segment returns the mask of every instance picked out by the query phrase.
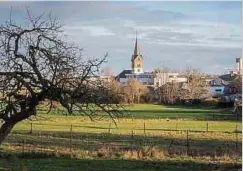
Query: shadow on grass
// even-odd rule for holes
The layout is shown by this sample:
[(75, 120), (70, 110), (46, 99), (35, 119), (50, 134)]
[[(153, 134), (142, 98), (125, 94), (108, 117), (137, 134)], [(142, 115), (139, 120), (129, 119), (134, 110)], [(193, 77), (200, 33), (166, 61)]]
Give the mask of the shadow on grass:
[[(124, 115), (119, 116), (120, 118), (135, 119), (181, 119), (200, 120), (215, 120), (219, 121), (222, 120), (226, 120), (239, 122), (241, 121), (237, 120), (236, 116), (230, 113), (223, 112), (210, 110), (204, 110), (206, 111), (200, 110), (181, 110), (177, 109), (179, 110), (129, 110), (122, 114)], [(105, 118), (109, 118), (109, 116), (103, 112), (99, 111), (99, 113), (94, 117), (98, 118), (102, 117), (103, 119)], [(80, 116), (81, 114), (77, 112), (72, 115), (76, 116)], [(59, 113), (54, 115), (65, 115)], [(71, 116), (66, 114), (65, 114), (67, 116)]]
[(132, 110), (123, 116), (126, 118), (132, 117), (137, 119), (152, 118), (170, 118), (177, 119), (186, 118), (194, 120), (194, 119), (199, 120), (236, 120), (236, 118), (233, 114), (223, 113), (224, 112), (220, 113), (219, 111), (213, 111), (191, 110)]
[[(212, 136), (207, 139), (204, 139), (205, 134), (199, 133), (193, 135), (193, 138), (189, 132), (188, 140), (186, 132), (176, 132), (178, 133), (168, 132), (167, 134), (158, 136), (146, 135), (125, 135), (102, 133), (91, 133), (73, 132), (70, 136), (70, 132), (46, 131), (36, 132), (36, 131), (31, 134), (25, 131), (15, 131), (7, 138), (6, 143), (12, 144), (19, 145), (21, 150), (29, 145), (31, 150), (36, 147), (41, 148), (44, 152), (46, 148), (47, 149), (55, 148), (56, 147), (60, 149), (70, 149), (70, 138), (72, 143), (72, 148), (77, 150), (98, 151), (103, 148), (112, 148), (118, 152), (121, 150), (125, 151), (134, 150), (138, 150), (146, 146), (155, 147), (159, 147), (164, 150), (165, 150), (171, 155), (185, 155), (185, 152), (192, 156), (222, 156), (226, 155), (230, 156), (241, 155), (242, 147), (241, 148), (242, 141), (241, 143), (240, 137), (236, 142), (236, 139), (225, 140), (217, 139), (213, 138), (214, 133), (206, 133)], [(222, 136), (230, 136), (233, 134), (224, 134)]]
[(19, 168), (25, 168), (25, 170), (32, 171), (40, 170), (47, 171), (107, 171), (163, 171), (196, 171), (194, 170), (201, 171), (213, 171), (217, 170), (222, 171), (237, 171), (241, 168), (241, 164), (228, 164), (220, 163), (216, 164), (210, 163), (203, 163), (199, 161), (186, 160), (180, 159), (175, 160), (154, 161), (132, 160), (125, 160), (117, 159), (119, 160), (101, 159), (96, 160), (78, 159), (49, 157), (41, 158), (33, 158), (29, 157), (23, 157), (20, 159), (4, 159), (0, 158), (0, 166), (3, 168), (15, 170)]
[[(236, 121), (237, 118), (231, 112), (227, 112), (223, 110), (217, 109), (213, 107), (206, 106), (200, 105), (165, 105), (167, 106), (161, 105), (155, 105), (151, 106), (147, 104), (146, 105), (140, 108), (139, 109), (139, 105), (126, 105), (127, 110), (123, 112), (125, 113), (124, 114), (120, 116), (124, 118), (145, 119), (154, 119), (159, 118), (164, 119), (162, 118), (177, 119), (181, 119), (186, 118), (184, 119), (201, 120), (227, 120)], [(56, 115), (65, 115), (69, 116), (66, 110), (58, 110), (53, 113)], [(96, 110), (98, 118), (99, 117), (110, 117), (106, 114), (101, 110)], [(77, 116), (84, 115), (78, 111), (74, 111), (73, 115)]]

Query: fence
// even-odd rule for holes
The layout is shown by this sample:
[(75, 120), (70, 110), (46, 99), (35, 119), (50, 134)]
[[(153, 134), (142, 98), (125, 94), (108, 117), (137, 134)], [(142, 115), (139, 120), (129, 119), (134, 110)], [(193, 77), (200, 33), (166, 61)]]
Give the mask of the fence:
[[(24, 129), (20, 131), (13, 131), (4, 144), (4, 149), (21, 153), (34, 153), (60, 155), (77, 156), (82, 158), (89, 157), (120, 157), (125, 158), (127, 157), (134, 158), (155, 157), (167, 155), (171, 156), (176, 155), (207, 156), (225, 156), (225, 155), (239, 158), (241, 155), (241, 141), (242, 133), (236, 128), (235, 132), (223, 131), (210, 131), (209, 126), (206, 122), (205, 130), (200, 131), (198, 130), (158, 129), (154, 130), (149, 128), (144, 121), (142, 130), (140, 129), (134, 129), (130, 130), (130, 133), (112, 133), (113, 129), (110, 123), (108, 127), (100, 128), (95, 128), (94, 131), (85, 132), (79, 131), (82, 126), (74, 125), (61, 125), (51, 125), (34, 123), (30, 123), (29, 129)], [(57, 127), (52, 131), (48, 131), (50, 126)], [(95, 133), (97, 129), (101, 129), (101, 133)], [(45, 127), (47, 127), (47, 131), (43, 131)], [(158, 133), (148, 132), (152, 130)]]
[[(129, 130), (136, 131), (142, 131), (144, 135), (148, 131), (157, 132), (164, 131), (177, 132), (190, 130), (188, 131), (193, 132), (203, 133), (205, 132), (212, 133), (216, 132), (221, 133), (242, 133), (242, 131), (239, 127), (239, 124), (234, 124), (236, 125), (232, 128), (227, 128), (227, 130), (219, 130), (215, 129), (213, 123), (205, 122), (203, 126), (196, 129), (190, 128), (179, 128), (180, 125), (183, 125), (183, 123), (176, 123), (174, 128), (158, 127), (151, 127), (151, 128), (147, 126), (146, 121), (144, 121), (141, 126), (134, 127), (131, 129), (132, 126), (128, 126), (128, 128), (121, 128), (123, 129), (122, 130), (131, 131)], [(116, 130), (120, 131), (121, 129), (117, 128), (115, 128), (113, 127), (111, 121), (107, 126), (99, 127), (101, 126), (85, 125), (73, 125), (54, 124), (50, 124), (36, 123), (30, 122), (29, 125), (29, 132), (32, 133), (33, 131), (33, 124), (34, 126), (45, 127), (50, 127), (48, 126), (55, 127), (60, 127), (65, 128), (67, 129), (63, 131), (67, 131), (70, 127), (74, 126), (81, 129), (82, 129), (83, 132), (85, 128), (90, 129), (97, 130), (101, 130), (106, 133), (110, 133), (113, 131), (111, 130)], [(131, 121), (133, 122), (131, 122), (127, 124), (132, 124), (136, 122)]]

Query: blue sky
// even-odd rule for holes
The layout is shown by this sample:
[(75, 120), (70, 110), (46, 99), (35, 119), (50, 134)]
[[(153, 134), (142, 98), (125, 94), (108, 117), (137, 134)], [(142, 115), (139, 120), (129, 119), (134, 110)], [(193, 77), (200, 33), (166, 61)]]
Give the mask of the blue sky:
[(181, 2), (135, 1), (119, 2), (115, 1), (97, 2), (33, 2), (0, 2), (0, 24), (9, 19), (9, 13), (11, 6), (13, 19), (17, 20), (19, 24), (24, 24), (26, 20), (25, 6), (29, 7), (33, 14), (38, 15), (44, 12), (47, 13), (51, 11), (64, 25), (64, 30), (71, 40), (84, 48), (83, 57), (101, 56), (107, 52), (109, 53), (108, 63), (103, 66), (108, 67), (117, 74), (124, 69), (130, 69), (130, 61), (134, 46), (135, 33), (137, 29), (141, 52), (144, 57), (145, 66), (144, 70), (150, 71), (155, 68), (166, 67), (176, 69), (184, 69), (190, 66), (199, 69), (204, 72), (211, 73), (225, 73), (225, 67), (235, 67), (235, 58), (241, 56), (242, 52), (242, 6), (241, 1), (231, 2), (222, 1), (212, 2), (192, 2)]

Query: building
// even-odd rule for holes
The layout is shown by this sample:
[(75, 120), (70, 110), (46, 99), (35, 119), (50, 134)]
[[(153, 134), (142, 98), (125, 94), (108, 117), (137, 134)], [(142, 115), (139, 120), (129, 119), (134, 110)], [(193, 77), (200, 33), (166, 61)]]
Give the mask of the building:
[(236, 58), (236, 72), (241, 75), (242, 75), (242, 58), (240, 57), (241, 58)]
[(144, 60), (139, 48), (137, 37), (136, 35), (136, 37), (134, 51), (134, 52), (131, 59), (131, 69), (129, 70), (124, 70), (115, 78), (123, 85), (127, 85), (127, 82), (131, 79), (135, 79), (141, 82), (142, 84), (147, 85), (153, 85), (153, 73), (151, 72), (144, 72)]
[(133, 79), (135, 79), (141, 82), (142, 84), (150, 86), (159, 87), (166, 84), (166, 83), (170, 83), (174, 82), (175, 83), (180, 83), (188, 81), (186, 80), (188, 79), (184, 76), (179, 75), (179, 73), (175, 72), (144, 72), (144, 58), (140, 51), (140, 50), (137, 37), (136, 35), (135, 43), (134, 52), (131, 58), (131, 69), (129, 70), (124, 70), (115, 78), (123, 85), (127, 85), (128, 80)]
[(152, 78), (154, 78), (153, 83), (154, 81), (154, 87), (156, 88), (161, 87), (161, 86), (166, 84), (167, 83), (180, 83), (187, 82), (187, 78), (184, 76), (178, 74), (180, 73), (172, 72), (157, 72), (159, 73), (154, 73), (154, 77)]
[(236, 84), (238, 83), (231, 83), (227, 85), (226, 84), (224, 92), (226, 96), (227, 95), (228, 96), (236, 94), (242, 94), (242, 84), (240, 83)]
[(240, 58), (236, 58), (236, 62), (235, 60), (236, 64), (235, 62), (236, 67), (233, 69), (228, 69), (228, 73), (224, 75), (220, 76), (225, 78), (221, 78), (223, 79), (232, 79), (230, 78), (234, 75), (242, 75), (242, 57), (238, 57)]
[(134, 54), (132, 56), (131, 61), (132, 67), (131, 65), (132, 71), (132, 73), (135, 74), (142, 74), (143, 72), (143, 66), (144, 64), (143, 57), (140, 53), (140, 52), (137, 40), (137, 35), (136, 37), (135, 46), (134, 50)]
[(224, 95), (225, 91), (225, 85), (226, 87), (229, 83), (220, 78), (214, 78), (212, 79), (207, 79), (206, 81), (208, 85), (208, 92), (209, 96), (216, 97)]

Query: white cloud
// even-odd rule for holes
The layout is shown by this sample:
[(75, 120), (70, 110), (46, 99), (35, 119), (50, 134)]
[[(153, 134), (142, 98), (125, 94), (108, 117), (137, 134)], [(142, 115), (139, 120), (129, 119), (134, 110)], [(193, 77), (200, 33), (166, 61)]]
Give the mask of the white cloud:
[(73, 36), (73, 33), (77, 33), (76, 34), (83, 32), (88, 33), (92, 36), (111, 36), (115, 35), (115, 33), (108, 29), (102, 26), (74, 26), (76, 25), (72, 26), (65, 27), (65, 29), (67, 33), (71, 33)]
[[(75, 42), (85, 49), (84, 56), (102, 56), (105, 52), (109, 52), (109, 65), (114, 68), (116, 73), (123, 69), (130, 69), (130, 59), (133, 52), (134, 45), (135, 31), (138, 30), (138, 35), (140, 48), (145, 60), (145, 69), (160, 67), (159, 63), (163, 63), (164, 66), (175, 68), (184, 68), (188, 65), (210, 72), (222, 72), (224, 66), (234, 62), (234, 58), (241, 54), (242, 38), (241, 24), (224, 23), (216, 21), (212, 22), (210, 18), (204, 17), (204, 20), (195, 19), (196, 14), (190, 17), (181, 13), (176, 13), (172, 11), (152, 11), (137, 7), (121, 2), (68, 2), (48, 3), (40, 2), (42, 3), (34, 3), (30, 5), (36, 13), (40, 14), (44, 11), (53, 11), (53, 14), (59, 18), (61, 22), (67, 24), (64, 28), (66, 34), (70, 35), (69, 39)], [(20, 8), (16, 5), (15, 8), (17, 12)], [(5, 5), (4, 9), (9, 6), (2, 3), (0, 5)], [(19, 6), (24, 6), (22, 2)], [(213, 12), (217, 16), (217, 11)]]
[(242, 34), (240, 26), (235, 25), (231, 24), (222, 23), (208, 22), (201, 21), (195, 22), (191, 21), (184, 21), (186, 22), (179, 21), (181, 22), (168, 23), (153, 25), (144, 24), (139, 24), (135, 27), (139, 32), (141, 34), (141, 38), (143, 38), (148, 42), (152, 43), (165, 44), (175, 45), (200, 46), (216, 47), (229, 48), (236, 47), (241, 48), (241, 36)]

